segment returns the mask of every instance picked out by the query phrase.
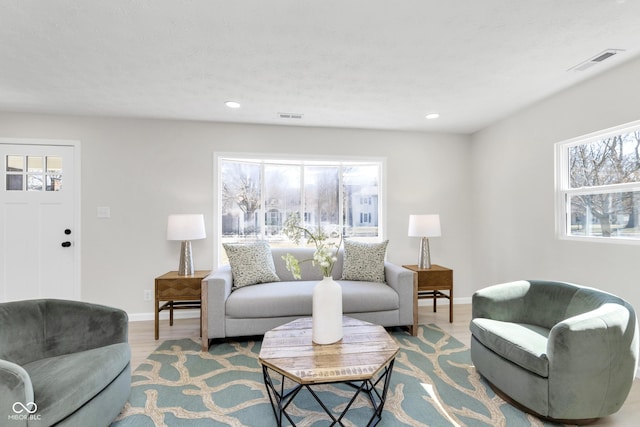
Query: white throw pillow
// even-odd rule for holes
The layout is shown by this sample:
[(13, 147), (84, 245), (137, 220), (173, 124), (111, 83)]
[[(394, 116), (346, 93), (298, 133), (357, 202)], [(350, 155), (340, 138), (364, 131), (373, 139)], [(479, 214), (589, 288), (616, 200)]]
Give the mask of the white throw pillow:
[(388, 240), (380, 243), (366, 243), (344, 240), (344, 262), (343, 267), (342, 280), (381, 282), (385, 282), (384, 262)]
[(265, 241), (258, 241), (258, 242), (231, 244), (223, 244), (229, 260), (232, 272), (233, 280), (233, 287), (235, 288), (262, 283), (275, 282), (280, 280), (276, 273), (269, 244)]

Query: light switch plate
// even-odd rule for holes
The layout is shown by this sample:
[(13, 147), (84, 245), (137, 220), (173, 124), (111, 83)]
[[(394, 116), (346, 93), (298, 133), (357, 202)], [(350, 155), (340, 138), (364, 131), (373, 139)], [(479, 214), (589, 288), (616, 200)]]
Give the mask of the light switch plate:
[(100, 218), (110, 218), (110, 208), (108, 207), (98, 207), (97, 210), (97, 217)]

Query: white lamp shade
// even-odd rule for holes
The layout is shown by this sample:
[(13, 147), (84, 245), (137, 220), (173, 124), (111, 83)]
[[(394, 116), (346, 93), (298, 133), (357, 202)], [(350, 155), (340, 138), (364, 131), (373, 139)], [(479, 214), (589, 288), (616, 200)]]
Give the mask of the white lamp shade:
[(205, 229), (204, 218), (202, 214), (174, 214), (168, 216), (167, 233), (167, 240), (176, 240), (181, 241), (202, 239), (206, 238), (206, 233)]
[(438, 214), (432, 214), (428, 215), (410, 215), (408, 231), (408, 236), (413, 237), (434, 237), (441, 236), (441, 232), (440, 219)]

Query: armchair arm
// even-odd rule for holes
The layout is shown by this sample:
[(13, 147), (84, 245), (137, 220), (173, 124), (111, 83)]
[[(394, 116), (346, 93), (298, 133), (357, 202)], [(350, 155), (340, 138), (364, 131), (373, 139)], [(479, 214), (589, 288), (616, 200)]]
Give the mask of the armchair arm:
[(517, 321), (525, 310), (525, 296), (530, 288), (530, 282), (523, 280), (489, 286), (475, 292), (472, 297), (472, 319), (479, 317), (502, 321)]
[(203, 279), (202, 290), (202, 351), (208, 351), (208, 340), (211, 338), (225, 338), (225, 311), (226, 301), (230, 294), (233, 282), (231, 269), (229, 265), (223, 265), (216, 272)]
[(61, 300), (44, 300), (45, 308), (45, 349), (44, 356), (49, 357), (82, 351), (118, 343), (128, 343), (128, 317), (126, 312), (116, 308), (85, 302)]
[[(634, 313), (625, 307), (618, 304), (604, 304), (596, 309), (567, 319), (554, 326), (550, 332), (547, 348), (547, 355), (549, 362), (549, 394), (550, 416), (553, 416), (553, 407), (564, 410), (566, 417), (583, 418), (597, 417), (604, 413), (613, 413), (621, 407), (632, 385), (638, 357), (638, 328)], [(566, 414), (567, 408), (573, 408), (577, 415)], [(581, 390), (578, 394), (566, 393), (566, 390)]]
[[(0, 358), (0, 413), (2, 417), (10, 416), (15, 414), (13, 407), (16, 402), (26, 406), (34, 402), (34, 394), (31, 380), (27, 372), (21, 366)], [(15, 420), (15, 425), (27, 425), (26, 418), (22, 424), (18, 424), (19, 420)]]
[(397, 292), (399, 296), (400, 325), (409, 325), (412, 329), (411, 331), (414, 336), (417, 332), (417, 315), (416, 306), (417, 300), (414, 299), (417, 283), (414, 283), (414, 274), (412, 271), (387, 261), (385, 261), (385, 277), (387, 284)]

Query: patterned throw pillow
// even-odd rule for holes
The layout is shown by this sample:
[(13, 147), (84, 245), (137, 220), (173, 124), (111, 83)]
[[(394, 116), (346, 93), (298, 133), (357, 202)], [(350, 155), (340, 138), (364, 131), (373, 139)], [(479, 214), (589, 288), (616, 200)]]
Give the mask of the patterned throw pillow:
[(233, 280), (233, 287), (235, 288), (262, 283), (275, 282), (280, 280), (276, 273), (269, 244), (265, 241), (237, 244), (223, 244), (229, 260), (232, 272)]
[(344, 259), (342, 279), (358, 281), (385, 282), (384, 263), (388, 239), (381, 243), (366, 243), (344, 240)]

